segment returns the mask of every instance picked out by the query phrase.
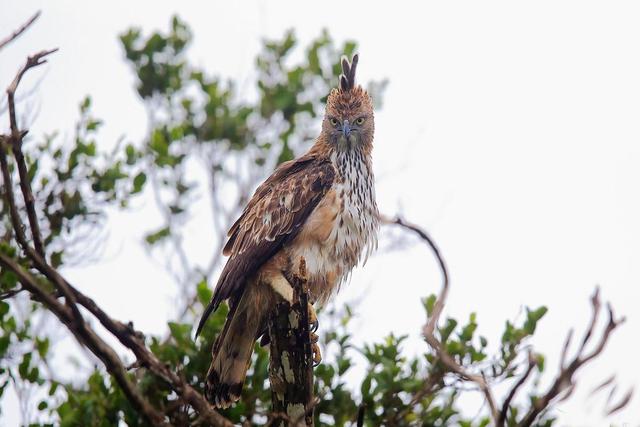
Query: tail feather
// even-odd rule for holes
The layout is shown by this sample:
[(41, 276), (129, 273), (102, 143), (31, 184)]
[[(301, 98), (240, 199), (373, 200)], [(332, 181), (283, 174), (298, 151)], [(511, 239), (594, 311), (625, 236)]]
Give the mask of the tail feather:
[(213, 359), (207, 375), (205, 387), (205, 394), (208, 400), (219, 408), (227, 408), (237, 401), (240, 397), (243, 385), (250, 362), (257, 333), (261, 325), (260, 316), (257, 315), (255, 306), (244, 304), (238, 304), (230, 312), (224, 327), (213, 347)]

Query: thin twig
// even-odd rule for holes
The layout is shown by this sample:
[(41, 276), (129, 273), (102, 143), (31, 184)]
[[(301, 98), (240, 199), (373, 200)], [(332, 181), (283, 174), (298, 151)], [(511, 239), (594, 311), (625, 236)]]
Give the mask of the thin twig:
[(0, 49), (4, 48), (7, 45), (13, 41), (21, 35), (28, 27), (32, 25), (42, 12), (38, 11), (25, 23), (11, 34), (0, 42)]
[(359, 406), (357, 416), (356, 426), (358, 427), (362, 427), (364, 426), (364, 422), (366, 406), (363, 402)]
[[(605, 347), (613, 331), (625, 321), (625, 317), (616, 320), (613, 311), (610, 305), (607, 306), (608, 316), (608, 321), (606, 326), (602, 333), (596, 346), (590, 353), (584, 353), (585, 348), (590, 339), (593, 335), (601, 306), (599, 295), (599, 291), (597, 287), (591, 300), (592, 304), (592, 319), (589, 324), (582, 342), (576, 355), (566, 366), (562, 365), (558, 374), (546, 393), (535, 400), (532, 406), (522, 420), (519, 425), (524, 427), (532, 425), (540, 414), (555, 400), (560, 397), (565, 398), (572, 392), (575, 386), (574, 377), (575, 373), (582, 367), (601, 353)], [(568, 390), (564, 396), (559, 395)], [(626, 405), (627, 402), (621, 402)]]
[(632, 397), (634, 392), (634, 388), (631, 388), (625, 395), (618, 404), (614, 405), (613, 407), (606, 411), (606, 415), (609, 416), (618, 411), (622, 409), (628, 404)]
[(599, 287), (596, 287), (595, 291), (591, 298), (592, 310), (592, 315), (591, 320), (588, 326), (580, 346), (578, 350), (578, 354), (582, 353), (585, 347), (591, 339), (595, 326), (597, 322), (601, 306), (600, 299), (599, 295), (600, 295)]
[(34, 198), (30, 188), (25, 160), (21, 150), (23, 138), (26, 134), (26, 131), (21, 131), (18, 126), (15, 110), (15, 94), (19, 84), (24, 74), (30, 69), (38, 66), (46, 62), (45, 57), (58, 50), (58, 48), (47, 51), (42, 51), (28, 58), (25, 64), (19, 71), (12, 82), (7, 89), (8, 104), (11, 134), (7, 140), (11, 146), (17, 162), (20, 179), (20, 183), (26, 207), (35, 248), (38, 253), (41, 257), (45, 257), (44, 247), (35, 210), (34, 202)]
[(0, 139), (0, 167), (3, 178), (3, 182), (5, 201), (9, 209), (12, 224), (16, 237), (17, 241), (24, 252), (34, 263), (36, 267), (46, 275), (48, 268), (51, 270), (52, 281), (63, 296), (64, 294), (67, 304), (73, 312), (76, 323), (83, 323), (83, 318), (76, 304), (75, 297), (65, 282), (56, 271), (48, 266), (45, 259), (29, 245), (25, 234), (23, 225), (15, 202), (15, 198), (13, 192), (13, 186), (3, 143), (6, 137)]
[(569, 347), (572, 339), (573, 333), (573, 329), (570, 329), (565, 340), (562, 351), (560, 359), (560, 368), (561, 370), (565, 368)]
[(512, 401), (520, 387), (524, 384), (530, 375), (536, 365), (537, 359), (530, 350), (528, 356), (528, 363), (527, 368), (524, 373), (516, 383), (512, 387), (503, 403), (501, 411), (498, 419), (497, 426), (503, 426), (506, 420), (511, 401)]
[(20, 138), (20, 132), (18, 129), (15, 110), (14, 96), (19, 83), (25, 73), (30, 69), (48, 62), (44, 58), (50, 54), (56, 52), (59, 48), (53, 48), (55, 49), (41, 51), (27, 58), (25, 65), (21, 68), (10, 85), (7, 90), (10, 117), (11, 133), (14, 138)]
[(3, 300), (8, 299), (13, 297), (19, 293), (26, 290), (24, 288), (20, 288), (18, 289), (14, 289), (0, 293), (0, 301)]

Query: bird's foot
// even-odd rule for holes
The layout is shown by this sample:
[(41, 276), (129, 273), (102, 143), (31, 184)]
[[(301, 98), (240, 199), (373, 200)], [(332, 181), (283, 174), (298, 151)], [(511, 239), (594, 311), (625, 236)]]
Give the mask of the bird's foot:
[(319, 323), (315, 309), (310, 302), (308, 305), (308, 316), (310, 328), (310, 339), (313, 361), (313, 366), (315, 367), (319, 365), (322, 359), (320, 347), (318, 344), (319, 336), (316, 332), (318, 329)]
[(315, 309), (311, 303), (308, 303), (308, 320), (309, 318), (310, 331), (315, 333), (318, 330), (319, 324), (318, 318)]
[(316, 333), (312, 332), (310, 332), (310, 337), (311, 349), (312, 353), (313, 365), (314, 367), (318, 366), (321, 362), (322, 361), (322, 357), (320, 347), (318, 343), (319, 337)]

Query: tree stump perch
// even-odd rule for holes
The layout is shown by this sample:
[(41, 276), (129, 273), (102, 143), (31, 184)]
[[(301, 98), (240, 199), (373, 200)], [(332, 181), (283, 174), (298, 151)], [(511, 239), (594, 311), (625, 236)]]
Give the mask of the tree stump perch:
[(269, 376), (272, 392), (272, 407), (277, 426), (313, 426), (313, 366), (308, 307), (308, 294), (306, 286), (306, 270), (304, 260), (301, 261), (299, 274), (292, 277), (290, 281), (294, 289), (292, 305), (284, 300), (280, 301), (273, 310), (269, 319), (270, 353)]

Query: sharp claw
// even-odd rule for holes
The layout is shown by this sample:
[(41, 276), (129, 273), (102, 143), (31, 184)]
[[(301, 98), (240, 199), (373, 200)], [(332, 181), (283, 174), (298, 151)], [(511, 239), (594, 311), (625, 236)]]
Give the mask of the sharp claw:
[(320, 348), (316, 341), (311, 346), (312, 349), (313, 365), (314, 368), (318, 366), (321, 363), (322, 359)]
[(310, 327), (311, 332), (315, 332), (318, 330), (319, 324), (318, 318), (314, 308), (312, 304), (308, 303), (308, 315)]

